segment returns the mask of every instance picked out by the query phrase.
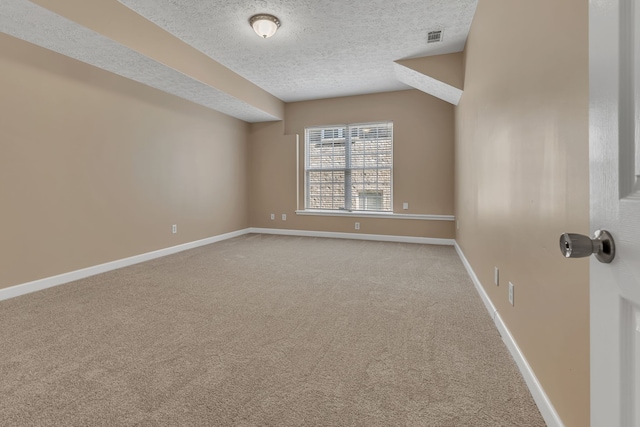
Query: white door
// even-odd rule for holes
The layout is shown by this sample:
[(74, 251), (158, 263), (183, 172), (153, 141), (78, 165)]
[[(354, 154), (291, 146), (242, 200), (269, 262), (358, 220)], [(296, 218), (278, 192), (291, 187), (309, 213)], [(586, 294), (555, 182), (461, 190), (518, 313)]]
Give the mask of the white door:
[(611, 264), (602, 264), (592, 257), (590, 274), (591, 386), (591, 427), (627, 426), (640, 427), (640, 0), (590, 0), (589, 21), (590, 70), (590, 153), (591, 231), (606, 229), (613, 235), (616, 246), (616, 256)]

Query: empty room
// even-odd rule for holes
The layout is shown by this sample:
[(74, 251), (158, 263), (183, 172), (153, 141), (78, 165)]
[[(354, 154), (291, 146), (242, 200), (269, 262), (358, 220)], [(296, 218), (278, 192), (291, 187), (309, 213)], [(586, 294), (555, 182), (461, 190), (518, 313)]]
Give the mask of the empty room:
[(632, 0), (566, 1), (460, 0), (345, 1), (327, 0), (3, 0), (0, 8), (0, 425), (12, 426), (508, 426), (627, 427), (640, 425), (640, 127), (638, 116), (640, 73), (639, 5)]

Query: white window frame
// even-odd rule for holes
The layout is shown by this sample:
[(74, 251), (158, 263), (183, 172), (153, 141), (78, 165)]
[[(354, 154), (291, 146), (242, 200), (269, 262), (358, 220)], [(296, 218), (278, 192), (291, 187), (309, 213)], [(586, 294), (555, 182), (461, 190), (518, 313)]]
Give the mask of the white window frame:
[[(356, 201), (356, 210), (361, 211), (370, 211), (385, 212), (382, 208), (383, 202), (383, 190), (364, 190), (358, 193)], [(375, 204), (381, 207), (380, 209), (367, 209), (369, 204)], [(358, 209), (361, 205), (365, 205), (365, 209)]]
[[(393, 214), (393, 177), (394, 167), (393, 150), (394, 143), (393, 132), (393, 121), (383, 121), (379, 122), (359, 123), (338, 125), (322, 126), (313, 126), (305, 128), (305, 134), (304, 147), (305, 151), (304, 160), (304, 210), (299, 212), (320, 213), (324, 212), (332, 215), (349, 214), (356, 213), (366, 215), (377, 215), (381, 214), (386, 215)], [(353, 203), (357, 206), (352, 206), (353, 199), (351, 194), (352, 188), (348, 172), (357, 171), (363, 169), (350, 167), (350, 156), (351, 138), (354, 137), (353, 130), (377, 126), (390, 126), (390, 134), (391, 146), (389, 154), (390, 160), (390, 167), (380, 167), (373, 170), (388, 170), (390, 175), (389, 182), (389, 204), (387, 209), (358, 209), (360, 201), (356, 195), (357, 202)], [(345, 176), (344, 180), (345, 184), (344, 194), (345, 204), (344, 208), (321, 209), (309, 207), (310, 188), (309, 179), (309, 131), (321, 131), (320, 142), (335, 140), (341, 140), (345, 147), (345, 155), (346, 159), (344, 168)], [(362, 193), (382, 192), (382, 190), (373, 190), (364, 188)], [(325, 136), (325, 132), (337, 135), (337, 137)], [(311, 172), (321, 170), (323, 169), (315, 169)], [(336, 141), (338, 145), (342, 143), (340, 141)]]

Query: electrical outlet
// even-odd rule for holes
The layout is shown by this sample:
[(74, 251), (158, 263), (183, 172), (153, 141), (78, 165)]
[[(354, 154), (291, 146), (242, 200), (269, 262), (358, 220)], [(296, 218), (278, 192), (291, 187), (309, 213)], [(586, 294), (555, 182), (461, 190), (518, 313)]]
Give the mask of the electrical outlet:
[(286, 214), (282, 214), (281, 219), (282, 217), (283, 222), (284, 220), (285, 222), (287, 217)]
[(499, 271), (498, 267), (494, 267), (494, 284), (497, 286), (499, 286)]
[(460, 228), (460, 226), (459, 221), (456, 221), (456, 229), (459, 230)]
[(409, 203), (407, 202), (403, 202), (403, 210), (408, 210), (409, 208)]
[(514, 305), (514, 287), (513, 283), (509, 282), (509, 292), (508, 294), (509, 302), (513, 307)]
[(359, 222), (355, 222), (355, 230), (360, 230), (360, 224)]
[(173, 224), (175, 225), (172, 225), (172, 233), (175, 234), (177, 233), (177, 224)]
[(275, 220), (275, 214), (273, 213), (270, 214), (270, 219), (273, 220)]

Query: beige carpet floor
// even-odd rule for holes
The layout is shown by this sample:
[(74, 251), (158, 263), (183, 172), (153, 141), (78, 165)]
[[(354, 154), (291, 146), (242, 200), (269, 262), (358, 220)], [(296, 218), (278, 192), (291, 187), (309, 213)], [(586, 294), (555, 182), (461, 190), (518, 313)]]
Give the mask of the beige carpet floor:
[(423, 245), (260, 235), (252, 234), (0, 302), (0, 426), (158, 426), (541, 426), (545, 425), (520, 375), (453, 248)]

